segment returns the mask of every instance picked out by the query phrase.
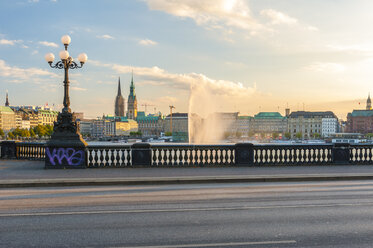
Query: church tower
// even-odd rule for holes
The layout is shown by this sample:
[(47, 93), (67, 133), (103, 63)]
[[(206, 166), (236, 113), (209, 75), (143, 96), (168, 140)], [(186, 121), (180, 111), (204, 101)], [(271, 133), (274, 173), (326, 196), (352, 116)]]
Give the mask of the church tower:
[(366, 106), (366, 110), (372, 110), (371, 100), (370, 97), (370, 93), (369, 93)]
[(118, 85), (118, 91), (115, 102), (115, 116), (124, 116), (124, 108), (125, 110), (124, 103), (124, 99), (121, 93), (120, 77), (119, 76)]
[(137, 100), (135, 92), (135, 88), (133, 80), (133, 72), (132, 74), (132, 78), (130, 88), (130, 93), (128, 97), (128, 105), (127, 118), (135, 120), (137, 117)]
[(7, 106), (8, 108), (9, 104), (8, 95), (8, 90), (6, 93), (6, 99), (5, 106)]

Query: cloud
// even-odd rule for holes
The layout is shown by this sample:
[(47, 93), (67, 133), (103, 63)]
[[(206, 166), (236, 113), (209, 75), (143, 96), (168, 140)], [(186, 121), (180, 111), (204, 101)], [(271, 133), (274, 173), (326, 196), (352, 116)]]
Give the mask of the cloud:
[(154, 41), (147, 39), (143, 39), (145, 40), (140, 40), (139, 43), (140, 45), (149, 46), (153, 45), (157, 45), (158, 43)]
[(12, 40), (0, 39), (0, 45), (15, 45), (16, 43), (20, 43), (23, 41), (21, 40)]
[(182, 0), (178, 1), (160, 0), (145, 0), (148, 6), (152, 10), (156, 10), (163, 11), (169, 14), (183, 18), (190, 18), (194, 20), (196, 24), (210, 28), (220, 28), (224, 26), (252, 30), (261, 28), (261, 25), (251, 16), (249, 6), (242, 0), (206, 0), (202, 1), (198, 0)]
[(38, 43), (44, 46), (53, 47), (57, 47), (59, 46), (55, 43), (53, 42), (42, 41), (38, 42)]
[(304, 67), (304, 69), (315, 72), (321, 72), (338, 73), (342, 72), (345, 70), (345, 66), (341, 64), (336, 63), (320, 62), (315, 62), (308, 66)]
[(274, 25), (280, 24), (284, 24), (291, 25), (295, 24), (299, 21), (298, 20), (287, 15), (281, 12), (271, 9), (265, 9), (260, 12), (261, 15), (266, 17), (270, 19), (271, 20), (270, 23)]
[(107, 40), (112, 39), (114, 39), (114, 37), (107, 34), (103, 34), (105, 35), (101, 35), (95, 36), (98, 38)]
[(85, 88), (83, 88), (71, 86), (70, 89), (74, 91), (87, 91), (87, 89)]
[(256, 91), (256, 87), (245, 87), (242, 83), (225, 80), (216, 80), (199, 73), (194, 73), (178, 74), (167, 72), (167, 71), (156, 66), (152, 67), (134, 67), (125, 65), (102, 63), (98, 61), (94, 61), (90, 60), (91, 64), (102, 67), (102, 66), (110, 68), (119, 74), (122, 73), (130, 73), (133, 71), (135, 77), (141, 77), (148, 85), (151, 82), (156, 85), (180, 90), (189, 91), (198, 85), (203, 84), (213, 94), (232, 97), (248, 97)]
[(31, 81), (36, 82), (43, 77), (49, 77), (47, 78), (54, 77), (58, 77), (57, 74), (50, 72), (46, 70), (35, 68), (25, 68), (27, 69), (7, 65), (5, 61), (0, 59), (0, 77), (6, 77), (10, 79), (11, 80), (15, 80), (15, 82), (27, 82)]

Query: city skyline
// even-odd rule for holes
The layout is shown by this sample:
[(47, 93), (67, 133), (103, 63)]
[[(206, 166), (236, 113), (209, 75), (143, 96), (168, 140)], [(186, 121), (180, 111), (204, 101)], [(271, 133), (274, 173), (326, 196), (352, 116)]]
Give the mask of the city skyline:
[(162, 0), (124, 1), (113, 1), (67, 4), (57, 0), (27, 0), (0, 2), (0, 21), (7, 24), (0, 28), (0, 101), (5, 103), (5, 94), (8, 89), (10, 105), (62, 105), (63, 73), (50, 69), (44, 58), (44, 53), (53, 52), (56, 56), (63, 47), (59, 39), (62, 35), (69, 34), (72, 39), (71, 55), (75, 57), (81, 52), (88, 53), (88, 61), (82, 71), (70, 73), (72, 111), (85, 113), (88, 118), (113, 113), (113, 103), (117, 88), (117, 79), (121, 76), (123, 93), (127, 101), (133, 70), (140, 111), (144, 110), (142, 104), (155, 104), (158, 112), (169, 113), (168, 106), (173, 104), (178, 112), (187, 112), (190, 87), (196, 84), (204, 84), (222, 103), (221, 110), (253, 115), (261, 111), (279, 111), (282, 115), (287, 106), (293, 111), (301, 110), (312, 111), (331, 110), (343, 119), (354, 109), (364, 109), (367, 96), (371, 91), (372, 71), (373, 33), (362, 24), (373, 21), (370, 15), (373, 5), (370, 1), (299, 1), (296, 6), (290, 1), (203, 1), (183, 0), (175, 2)]

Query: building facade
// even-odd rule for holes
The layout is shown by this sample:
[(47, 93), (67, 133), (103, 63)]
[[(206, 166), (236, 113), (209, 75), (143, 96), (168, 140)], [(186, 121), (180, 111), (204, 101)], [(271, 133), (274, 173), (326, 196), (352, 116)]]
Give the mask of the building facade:
[(136, 96), (134, 83), (133, 80), (133, 74), (132, 76), (130, 88), (130, 92), (128, 98), (128, 105), (127, 118), (135, 120), (137, 117), (137, 100)]
[(138, 131), (140, 131), (141, 132), (143, 136), (160, 136), (163, 131), (163, 119), (161, 115), (145, 115), (145, 112), (138, 112), (138, 116), (137, 116), (136, 120), (138, 124)]
[(288, 129), (290, 133), (292, 138), (300, 138), (304, 139), (317, 138), (321, 137), (323, 134), (323, 118), (324, 120), (324, 130), (331, 130), (329, 131), (325, 131), (324, 134), (329, 133), (333, 131), (331, 127), (334, 122), (337, 126), (338, 120), (334, 113), (330, 111), (318, 112), (301, 111), (292, 112), (289, 116), (288, 121)]
[(115, 116), (125, 116), (124, 113), (125, 112), (124, 99), (121, 92), (120, 78), (119, 77), (118, 84), (118, 90), (117, 95), (115, 101), (115, 112), (114, 110)]
[(251, 119), (250, 127), (251, 131), (252, 132), (256, 134), (264, 134), (265, 136), (272, 137), (272, 133), (273, 135), (275, 133), (281, 135), (288, 131), (287, 130), (288, 126), (287, 117), (283, 116), (278, 112), (261, 112), (257, 114)]
[(15, 115), (14, 111), (9, 107), (4, 106), (0, 106), (0, 127), (3, 131), (8, 132), (16, 128), (16, 124)]

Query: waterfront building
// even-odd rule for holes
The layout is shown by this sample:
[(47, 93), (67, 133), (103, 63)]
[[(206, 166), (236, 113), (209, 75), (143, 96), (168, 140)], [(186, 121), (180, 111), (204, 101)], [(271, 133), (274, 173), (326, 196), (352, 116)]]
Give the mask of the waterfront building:
[(254, 116), (251, 120), (250, 127), (251, 132), (258, 134), (264, 135), (266, 137), (272, 137), (273, 134), (276, 133), (279, 135), (284, 135), (288, 128), (288, 119), (286, 116), (282, 116), (279, 112), (260, 112)]
[(146, 116), (144, 112), (138, 112), (138, 116), (137, 116), (136, 120), (138, 124), (138, 129), (143, 135), (144, 136), (160, 136), (163, 131), (163, 119), (161, 115), (152, 115), (150, 114)]
[(346, 131), (350, 133), (360, 133), (364, 134), (369, 133), (373, 133), (373, 112), (371, 104), (370, 94), (369, 93), (366, 104), (366, 109), (364, 110), (354, 110), (350, 113), (348, 113), (347, 118), (347, 120)]
[(252, 121), (253, 117), (249, 116), (238, 116), (238, 118), (236, 122), (236, 128), (237, 132), (241, 133), (242, 135), (247, 136), (249, 134), (250, 130), (250, 124)]
[(135, 120), (137, 117), (137, 100), (136, 96), (134, 83), (133, 80), (133, 73), (132, 76), (130, 88), (130, 92), (128, 98), (128, 105), (127, 118)]
[(10, 107), (0, 106), (0, 127), (4, 132), (10, 131), (16, 128), (15, 114), (13, 110)]
[[(189, 124), (188, 117), (188, 113), (173, 113), (172, 116), (172, 124), (171, 123), (171, 116), (167, 115), (164, 120), (164, 124), (163, 129), (166, 132), (172, 132), (172, 134), (178, 137), (178, 141), (187, 141), (188, 139), (188, 122)], [(172, 128), (171, 130), (171, 124)]]
[(339, 123), (337, 118), (335, 117), (324, 117), (326, 118), (322, 118), (322, 125), (321, 136), (325, 138), (330, 136), (338, 132), (339, 127)]
[[(301, 111), (292, 112), (289, 116), (288, 121), (288, 129), (290, 133), (292, 138), (300, 138), (305, 139), (316, 138), (320, 137), (324, 134), (324, 135), (329, 135), (334, 132), (335, 134), (337, 127), (338, 119), (334, 113), (330, 111), (319, 112)], [(324, 133), (323, 132), (323, 119), (324, 121)], [(332, 128), (334, 122), (336, 126)]]
[(115, 101), (115, 116), (124, 116), (124, 112), (125, 108), (124, 104), (124, 99), (121, 92), (120, 78), (119, 77), (118, 84), (118, 90), (117, 95)]
[(52, 127), (57, 120), (58, 114), (60, 112), (56, 111), (46, 110), (40, 110), (42, 109), (38, 110), (38, 124), (41, 125), (52, 125)]

